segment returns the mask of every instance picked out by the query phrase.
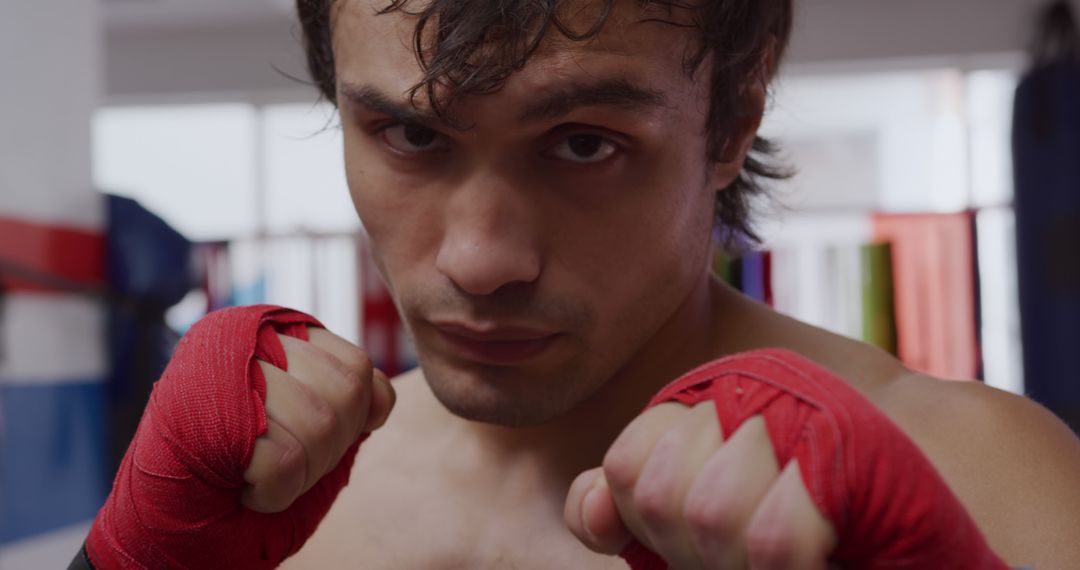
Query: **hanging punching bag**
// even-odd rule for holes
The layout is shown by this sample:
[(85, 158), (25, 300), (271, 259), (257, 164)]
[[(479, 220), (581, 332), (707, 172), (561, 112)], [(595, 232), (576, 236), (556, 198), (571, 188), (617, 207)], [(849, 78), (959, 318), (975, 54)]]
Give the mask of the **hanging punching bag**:
[(1017, 249), (1025, 382), (1028, 395), (1051, 409), (1080, 434), (1080, 364), (1076, 357), (1080, 341), (1080, 36), (1068, 2), (1053, 2), (1043, 13), (1033, 50), (1033, 67), (1023, 78), (1015, 97), (1013, 139)]

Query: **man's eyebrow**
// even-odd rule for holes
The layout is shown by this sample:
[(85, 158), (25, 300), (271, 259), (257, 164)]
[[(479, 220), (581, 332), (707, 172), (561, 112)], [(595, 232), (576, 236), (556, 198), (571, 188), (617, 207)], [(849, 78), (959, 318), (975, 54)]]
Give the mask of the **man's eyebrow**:
[(399, 103), (394, 101), (387, 95), (372, 86), (351, 84), (343, 82), (339, 89), (342, 96), (352, 103), (360, 105), (374, 112), (386, 115), (403, 124), (428, 125), (440, 122), (439, 118), (432, 112), (419, 109), (408, 103)]
[[(537, 122), (561, 117), (580, 107), (593, 106), (607, 106), (635, 110), (668, 106), (667, 99), (662, 92), (636, 85), (624, 79), (607, 79), (568, 86), (551, 91), (527, 105), (517, 118), (521, 122)], [(419, 109), (410, 104), (395, 102), (387, 95), (372, 86), (347, 83), (343, 82), (340, 87), (341, 95), (352, 103), (360, 105), (372, 111), (389, 116), (404, 124), (430, 125), (442, 122), (440, 118), (431, 111)]]
[(594, 106), (611, 106), (634, 110), (656, 107), (666, 107), (669, 103), (662, 92), (639, 86), (624, 79), (609, 79), (574, 85), (558, 89), (527, 105), (517, 119), (522, 122), (535, 122), (554, 119), (565, 115), (579, 107)]

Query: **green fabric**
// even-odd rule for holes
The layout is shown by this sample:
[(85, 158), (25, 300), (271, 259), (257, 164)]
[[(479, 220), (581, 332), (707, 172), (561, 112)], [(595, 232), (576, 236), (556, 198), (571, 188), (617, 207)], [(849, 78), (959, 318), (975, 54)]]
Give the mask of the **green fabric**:
[(894, 300), (891, 249), (888, 243), (881, 243), (861, 246), (862, 265), (863, 340), (893, 354), (897, 354), (896, 325), (894, 306)]

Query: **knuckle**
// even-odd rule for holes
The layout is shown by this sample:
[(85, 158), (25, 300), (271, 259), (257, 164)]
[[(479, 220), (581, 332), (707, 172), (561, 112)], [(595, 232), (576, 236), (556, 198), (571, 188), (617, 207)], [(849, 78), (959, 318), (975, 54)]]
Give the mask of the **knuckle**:
[(315, 397), (312, 412), (308, 418), (312, 435), (317, 441), (322, 442), (332, 439), (336, 436), (340, 423), (332, 408), (324, 401)]
[(788, 525), (780, 524), (770, 524), (768, 525), (751, 525), (746, 534), (746, 548), (747, 556), (753, 567), (782, 567), (798, 561), (797, 550), (797, 538)]
[(668, 489), (662, 485), (648, 483), (636, 485), (633, 496), (633, 505), (641, 520), (651, 526), (661, 526), (675, 519), (678, 513)]
[(278, 452), (274, 476), (276, 480), (282, 484), (274, 487), (290, 487), (289, 483), (294, 483), (298, 492), (306, 477), (307, 461), (305, 450), (299, 442), (293, 438), (288, 438), (288, 440), (277, 442)]
[(345, 372), (341, 384), (341, 395), (346, 405), (353, 409), (360, 409), (369, 398), (369, 386), (361, 379), (363, 378), (354, 372)]
[(684, 507), (684, 514), (688, 530), (700, 538), (711, 538), (733, 536), (741, 532), (743, 524), (743, 515), (719, 498), (710, 498), (709, 500), (689, 499)]
[(342, 364), (353, 373), (361, 377), (370, 373), (373, 367), (370, 357), (365, 351), (358, 347), (350, 346), (347, 350), (343, 350), (339, 357)]
[(603, 473), (609, 484), (614, 490), (625, 492), (634, 487), (642, 461), (642, 453), (623, 440), (618, 440), (606, 453), (602, 463)]
[(358, 409), (363, 407), (368, 400), (370, 390), (369, 383), (366, 379), (370, 377), (370, 369), (365, 369), (361, 366), (350, 364), (334, 355), (327, 354), (333, 372), (334, 377), (333, 382), (335, 393), (339, 395), (343, 403), (351, 408)]

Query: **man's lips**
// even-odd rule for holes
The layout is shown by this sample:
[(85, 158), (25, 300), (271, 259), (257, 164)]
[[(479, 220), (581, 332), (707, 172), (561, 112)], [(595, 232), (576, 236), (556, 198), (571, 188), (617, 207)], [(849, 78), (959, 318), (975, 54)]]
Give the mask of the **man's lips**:
[(440, 336), (453, 350), (466, 359), (488, 364), (505, 365), (520, 363), (538, 354), (548, 347), (558, 337), (559, 333), (529, 328), (509, 326), (472, 326), (459, 323), (443, 322), (433, 322), (432, 324)]

